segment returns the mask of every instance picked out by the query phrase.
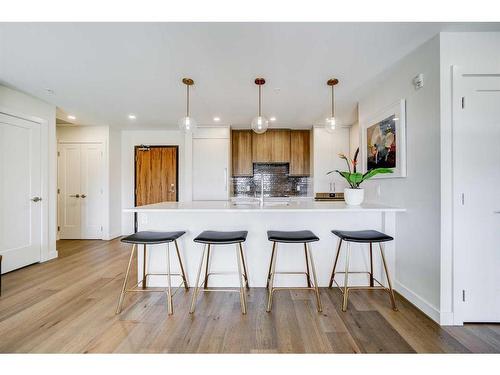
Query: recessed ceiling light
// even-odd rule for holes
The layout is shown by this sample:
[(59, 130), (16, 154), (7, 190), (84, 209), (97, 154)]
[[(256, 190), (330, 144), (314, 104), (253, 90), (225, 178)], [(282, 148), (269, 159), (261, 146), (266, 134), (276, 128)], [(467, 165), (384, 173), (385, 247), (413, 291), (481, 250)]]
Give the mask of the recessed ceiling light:
[(272, 118), (271, 116), (269, 120), (272, 122), (276, 121), (276, 117), (272, 116)]
[(136, 115), (134, 114), (129, 114), (128, 117), (130, 120), (135, 120), (136, 119)]
[(68, 114), (67, 119), (72, 120), (76, 120), (76, 117), (73, 115), (69, 115)]
[(214, 123), (215, 122), (219, 122), (220, 121), (220, 117), (217, 117), (217, 116), (213, 118)]

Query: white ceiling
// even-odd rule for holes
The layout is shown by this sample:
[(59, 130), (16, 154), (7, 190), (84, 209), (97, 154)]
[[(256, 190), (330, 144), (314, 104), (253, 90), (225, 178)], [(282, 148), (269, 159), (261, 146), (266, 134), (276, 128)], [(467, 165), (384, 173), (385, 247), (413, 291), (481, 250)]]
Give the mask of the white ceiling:
[[(219, 116), (224, 124), (247, 126), (257, 111), (257, 89), (253, 81), (258, 75), (267, 79), (263, 95), (263, 111), (266, 116), (277, 116), (276, 126), (300, 127), (321, 122), (329, 112), (330, 91), (326, 85), (327, 78), (334, 77), (341, 79), (337, 89), (337, 117), (342, 125), (349, 125), (356, 121), (356, 105), (361, 86), (440, 31), (477, 31), (500, 30), (500, 23), (465, 24), (433, 23), (112, 23), (0, 24), (0, 82), (34, 95), (58, 106), (63, 111), (77, 116), (77, 123), (88, 125), (109, 125), (121, 128), (176, 128), (177, 119), (184, 115), (185, 91), (180, 78), (191, 77), (197, 82), (192, 91), (192, 116), (201, 124), (213, 124), (213, 116)], [(137, 120), (131, 121), (126, 117), (130, 113), (137, 114)], [(55, 91), (52, 95), (47, 92), (47, 88)]]

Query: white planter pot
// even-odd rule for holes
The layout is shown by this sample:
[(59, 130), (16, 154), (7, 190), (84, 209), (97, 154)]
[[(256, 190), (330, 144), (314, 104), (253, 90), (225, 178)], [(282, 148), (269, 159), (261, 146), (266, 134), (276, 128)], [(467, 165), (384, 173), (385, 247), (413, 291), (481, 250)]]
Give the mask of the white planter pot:
[(344, 198), (347, 205), (357, 206), (358, 205), (362, 204), (362, 203), (364, 199), (364, 189), (359, 189), (345, 188), (344, 191)]

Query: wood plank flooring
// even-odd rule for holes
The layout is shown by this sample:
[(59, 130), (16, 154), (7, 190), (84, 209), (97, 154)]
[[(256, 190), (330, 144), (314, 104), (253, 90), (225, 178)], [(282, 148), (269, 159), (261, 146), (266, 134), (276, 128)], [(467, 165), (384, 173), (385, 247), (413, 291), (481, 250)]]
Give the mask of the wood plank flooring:
[(324, 313), (316, 313), (313, 293), (281, 291), (276, 293), (272, 313), (265, 313), (266, 291), (262, 288), (252, 288), (248, 293), (248, 315), (241, 316), (238, 294), (220, 293), (209, 293), (201, 295), (194, 317), (188, 314), (191, 292), (179, 291), (174, 298), (174, 316), (168, 317), (164, 293), (139, 293), (126, 295), (123, 313), (117, 317), (114, 313), (129, 254), (129, 246), (116, 241), (86, 241), (66, 240), (58, 242), (59, 259), (18, 270), (3, 276), (3, 292), (0, 298), (0, 353), (264, 353), (437, 353), (500, 352), (500, 325), (467, 325), (463, 327), (440, 327), (404, 299), (397, 295), (400, 312), (392, 312), (387, 294), (380, 292), (352, 292), (348, 311), (342, 313), (340, 293), (336, 290), (321, 289)]

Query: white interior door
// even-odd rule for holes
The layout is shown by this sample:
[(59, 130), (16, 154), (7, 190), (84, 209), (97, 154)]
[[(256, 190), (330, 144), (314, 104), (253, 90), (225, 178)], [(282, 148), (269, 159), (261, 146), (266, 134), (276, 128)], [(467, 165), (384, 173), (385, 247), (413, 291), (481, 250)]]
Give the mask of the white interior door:
[(59, 190), (59, 239), (102, 239), (102, 211), (101, 207), (102, 197), (102, 179), (103, 147), (101, 143), (93, 144), (65, 143), (59, 145), (59, 163), (58, 168)]
[(40, 125), (29, 121), (6, 115), (0, 113), (0, 253), (3, 257), (2, 266), (2, 272), (7, 272), (31, 264), (39, 262), (41, 258), (41, 230), (42, 226), (41, 189), (41, 150)]
[(500, 322), (500, 213), (500, 137), (500, 75), (484, 75), (462, 74), (456, 72), (454, 78), (454, 121), (453, 125), (454, 205), (454, 254), (455, 260), (454, 275), (456, 310), (462, 322)]
[(80, 180), (81, 158), (81, 149), (80, 144), (59, 144), (58, 155), (59, 217), (59, 239), (77, 239), (81, 238), (81, 207), (80, 200), (81, 184)]
[(229, 139), (225, 138), (200, 138), (198, 139), (193, 139), (193, 200), (227, 200), (229, 196), (228, 185), (229, 181), (228, 177), (229, 155)]
[(103, 155), (102, 144), (81, 144), (81, 157), (80, 180), (81, 186), (80, 191), (81, 219), (81, 238), (86, 239), (100, 239), (102, 236), (102, 209), (101, 205), (102, 199), (102, 161)]

